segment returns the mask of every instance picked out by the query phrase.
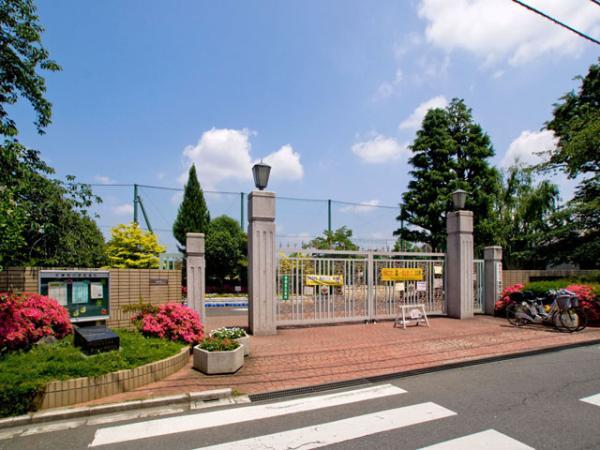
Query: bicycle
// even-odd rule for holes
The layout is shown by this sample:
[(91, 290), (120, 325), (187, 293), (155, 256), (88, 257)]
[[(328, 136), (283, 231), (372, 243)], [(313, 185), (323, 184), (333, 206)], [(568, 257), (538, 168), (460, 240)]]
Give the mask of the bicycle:
[[(522, 299), (511, 304), (507, 307), (506, 312), (507, 320), (514, 326), (522, 326), (530, 323), (533, 324), (552, 323), (557, 330), (570, 332), (581, 331), (586, 327), (587, 323), (586, 315), (579, 306), (578, 300), (575, 294), (566, 290), (562, 289), (558, 291), (550, 291), (546, 297), (538, 297), (531, 292), (526, 291), (521, 294)], [(543, 301), (553, 300), (547, 308)]]

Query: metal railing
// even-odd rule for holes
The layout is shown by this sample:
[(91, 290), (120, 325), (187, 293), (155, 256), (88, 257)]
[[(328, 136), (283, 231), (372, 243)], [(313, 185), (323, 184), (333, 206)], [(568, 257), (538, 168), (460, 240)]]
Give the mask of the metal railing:
[[(446, 313), (444, 285), (444, 253), (387, 252), (377, 251), (346, 251), (307, 249), (297, 249), (279, 253), (276, 277), (277, 289), (277, 315), (278, 325), (296, 325), (375, 320), (394, 318), (399, 304), (424, 304), (428, 313), (441, 314)], [(423, 280), (403, 281), (398, 282), (382, 280), (381, 273), (382, 268), (420, 268), (424, 272)], [(323, 278), (331, 277), (331, 284), (315, 285), (308, 281), (308, 274)]]

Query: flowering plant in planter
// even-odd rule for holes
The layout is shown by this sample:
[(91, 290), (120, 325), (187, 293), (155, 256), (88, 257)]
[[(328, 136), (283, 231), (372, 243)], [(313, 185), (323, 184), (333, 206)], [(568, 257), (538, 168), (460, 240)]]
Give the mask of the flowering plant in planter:
[(130, 319), (142, 334), (149, 336), (154, 336), (175, 341), (181, 341), (193, 345), (199, 343), (204, 336), (203, 327), (197, 312), (186, 306), (176, 303), (169, 303), (158, 306), (155, 310), (142, 310)]
[(202, 340), (198, 346), (202, 349), (206, 350), (210, 352), (219, 351), (232, 351), (238, 348), (240, 344), (234, 340), (225, 338), (209, 337)]
[(61, 339), (72, 332), (72, 327), (69, 316), (68, 311), (55, 300), (48, 297), (33, 293), (16, 294), (12, 293), (0, 293), (0, 353), (9, 350), (27, 349), (44, 337), (51, 336)]
[(250, 339), (244, 329), (237, 327), (224, 327), (211, 331), (210, 336), (213, 337), (225, 339), (232, 339), (236, 341), (244, 346), (244, 355), (247, 356), (250, 354)]
[(244, 363), (244, 346), (235, 340), (224, 338), (209, 337), (202, 340), (200, 344), (194, 347), (193, 352), (193, 367), (208, 375), (219, 374), (234, 373), (242, 367)]
[(238, 339), (246, 336), (246, 332), (242, 329), (238, 327), (231, 327), (229, 328), (224, 327), (210, 331), (210, 337), (225, 339)]

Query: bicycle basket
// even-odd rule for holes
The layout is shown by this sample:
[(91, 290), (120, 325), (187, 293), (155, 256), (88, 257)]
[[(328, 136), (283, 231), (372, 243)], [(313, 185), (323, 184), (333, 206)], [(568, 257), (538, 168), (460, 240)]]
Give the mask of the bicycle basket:
[(559, 309), (564, 310), (572, 307), (572, 300), (573, 300), (571, 296), (560, 296), (556, 299)]

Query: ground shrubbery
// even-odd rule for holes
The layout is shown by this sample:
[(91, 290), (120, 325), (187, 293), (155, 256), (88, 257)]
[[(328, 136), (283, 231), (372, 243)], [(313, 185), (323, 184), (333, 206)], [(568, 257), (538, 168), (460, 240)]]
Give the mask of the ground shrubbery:
[(594, 324), (600, 324), (600, 284), (594, 282), (588, 283), (582, 283), (580, 280), (565, 279), (561, 280), (531, 282), (526, 284), (518, 284), (505, 288), (502, 292), (500, 297), (497, 301), (495, 307), (495, 315), (503, 315), (507, 306), (514, 301), (520, 298), (520, 294), (524, 291), (529, 291), (539, 296), (545, 296), (551, 290), (566, 289), (576, 294), (581, 306), (586, 313), (589, 323)]
[(157, 338), (144, 337), (136, 331), (115, 330), (120, 338), (121, 350), (86, 356), (77, 348), (73, 346), (72, 336), (51, 344), (38, 345), (27, 351), (22, 350), (9, 352), (0, 357), (0, 416), (19, 415), (38, 408), (45, 385), (50, 381), (81, 377), (96, 376), (119, 370), (130, 369), (175, 355), (184, 346), (180, 343)]
[(157, 307), (149, 305), (143, 308), (136, 314), (131, 319), (138, 330), (143, 334), (147, 336), (153, 336), (174, 341), (180, 341), (187, 344), (196, 345), (203, 339), (204, 333), (200, 318), (197, 312), (186, 306), (175, 303), (168, 303)]
[(33, 293), (14, 294), (10, 293), (0, 293), (0, 354), (9, 351), (27, 349), (44, 337), (53, 336), (60, 340), (72, 332), (72, 327), (67, 310), (51, 298)]

